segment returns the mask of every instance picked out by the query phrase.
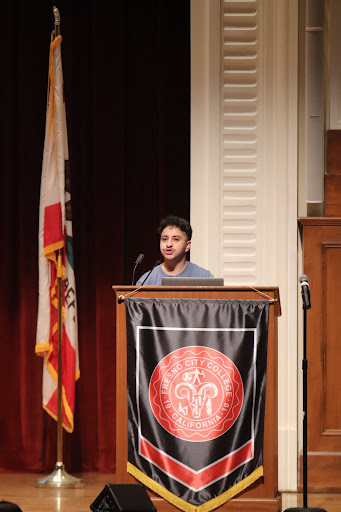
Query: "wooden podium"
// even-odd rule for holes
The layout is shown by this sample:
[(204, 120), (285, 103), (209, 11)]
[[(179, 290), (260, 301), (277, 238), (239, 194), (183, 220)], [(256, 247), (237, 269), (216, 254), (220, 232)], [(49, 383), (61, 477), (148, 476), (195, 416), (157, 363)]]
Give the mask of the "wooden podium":
[[(263, 294), (274, 299), (270, 306), (269, 316), (266, 400), (265, 413), (264, 440), (264, 476), (242, 493), (217, 509), (222, 512), (281, 512), (282, 504), (281, 495), (278, 491), (278, 442), (277, 427), (278, 423), (277, 382), (277, 344), (278, 318), (281, 314), (279, 292), (278, 287), (260, 287), (258, 291), (245, 287), (144, 287), (135, 294), (131, 293), (137, 288), (132, 286), (113, 286), (115, 297), (116, 327), (116, 483), (136, 483), (135, 479), (126, 472), (127, 462), (128, 439), (127, 430), (127, 378), (126, 325), (125, 304), (122, 298), (126, 295), (149, 298), (232, 299), (265, 299)], [(159, 512), (177, 511), (178, 509), (150, 491), (150, 495), (154, 505)]]

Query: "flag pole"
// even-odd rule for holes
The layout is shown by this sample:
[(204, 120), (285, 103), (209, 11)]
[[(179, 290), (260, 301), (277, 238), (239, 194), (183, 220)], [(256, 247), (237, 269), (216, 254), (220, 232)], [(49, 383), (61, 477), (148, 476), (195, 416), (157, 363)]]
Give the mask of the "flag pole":
[[(62, 277), (58, 275), (58, 407), (57, 430), (57, 460), (54, 471), (49, 475), (37, 481), (35, 485), (37, 487), (70, 488), (83, 488), (84, 484), (81, 479), (72, 476), (65, 471), (63, 460), (63, 440), (62, 417), (62, 331), (63, 327), (62, 322)], [(61, 251), (59, 251), (58, 258), (58, 266), (60, 269), (61, 261)]]
[[(57, 395), (58, 405), (57, 432), (57, 460), (54, 471), (49, 475), (37, 481), (35, 485), (37, 487), (70, 488), (83, 488), (84, 484), (81, 479), (72, 476), (65, 471), (63, 460), (63, 437), (62, 414), (62, 350), (63, 324), (62, 309), (63, 305), (62, 296), (63, 292), (62, 281), (62, 256), (60, 248), (58, 252), (57, 263), (58, 299), (58, 391)], [(55, 21), (55, 26), (54, 37), (60, 36), (60, 16), (58, 8), (54, 6), (53, 10)]]

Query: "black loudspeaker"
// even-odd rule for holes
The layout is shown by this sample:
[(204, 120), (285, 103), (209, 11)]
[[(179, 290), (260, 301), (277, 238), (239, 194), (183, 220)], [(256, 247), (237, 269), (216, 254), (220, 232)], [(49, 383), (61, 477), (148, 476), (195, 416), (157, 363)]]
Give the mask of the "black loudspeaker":
[(17, 504), (3, 500), (4, 501), (0, 501), (0, 512), (22, 512), (20, 508)]
[(94, 512), (156, 512), (156, 510), (144, 487), (140, 484), (106, 484), (104, 488), (95, 500), (90, 506), (90, 509)]

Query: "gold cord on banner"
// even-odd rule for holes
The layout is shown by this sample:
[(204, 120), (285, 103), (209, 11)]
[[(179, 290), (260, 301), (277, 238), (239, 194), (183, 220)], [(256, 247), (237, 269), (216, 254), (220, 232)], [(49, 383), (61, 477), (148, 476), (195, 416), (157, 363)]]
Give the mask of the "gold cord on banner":
[(137, 292), (143, 288), (143, 286), (141, 286), (124, 295), (119, 295), (118, 298), (118, 303), (120, 304), (125, 301), (123, 300), (127, 297), (132, 296), (137, 293)]
[(276, 299), (264, 293), (257, 289), (250, 286), (248, 286), (249, 288), (259, 294), (268, 299), (270, 303), (273, 303), (278, 302), (278, 299)]
[[(274, 304), (274, 303), (278, 302), (278, 299), (272, 297), (257, 289), (250, 286), (247, 287), (251, 290), (252, 290), (265, 298), (269, 300), (270, 304)], [(143, 288), (145, 287), (141, 286), (124, 295), (119, 295), (118, 298), (118, 303), (120, 304), (125, 301), (123, 300), (127, 297), (135, 295), (138, 292)]]

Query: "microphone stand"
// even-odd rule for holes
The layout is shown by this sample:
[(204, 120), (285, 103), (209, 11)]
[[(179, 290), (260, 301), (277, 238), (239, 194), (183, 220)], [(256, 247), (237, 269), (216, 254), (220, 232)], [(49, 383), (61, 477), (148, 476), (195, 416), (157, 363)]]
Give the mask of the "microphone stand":
[(139, 264), (141, 263), (144, 257), (144, 254), (140, 253), (135, 262), (135, 266), (134, 267), (132, 277), (132, 287), (134, 284), (134, 278), (136, 269), (138, 265)]
[(140, 286), (142, 287), (150, 275), (151, 273), (154, 269), (156, 267), (161, 264), (161, 261), (158, 260), (150, 270), (144, 279)]
[(124, 295), (120, 295), (118, 298), (118, 304), (121, 304), (124, 300), (125, 297), (128, 297), (135, 294), (136, 293), (142, 288), (145, 282), (148, 278), (155, 267), (161, 264), (161, 261), (158, 260), (151, 269), (150, 269), (145, 278), (139, 287), (130, 292), (123, 296)]
[(327, 512), (325, 509), (313, 507), (314, 508), (308, 507), (307, 500), (308, 491), (307, 478), (307, 424), (307, 378), (308, 364), (306, 351), (307, 343), (307, 309), (311, 308), (310, 300), (306, 301), (302, 289), (303, 309), (303, 358), (302, 362), (303, 378), (303, 507), (296, 507), (287, 509), (283, 512)]

